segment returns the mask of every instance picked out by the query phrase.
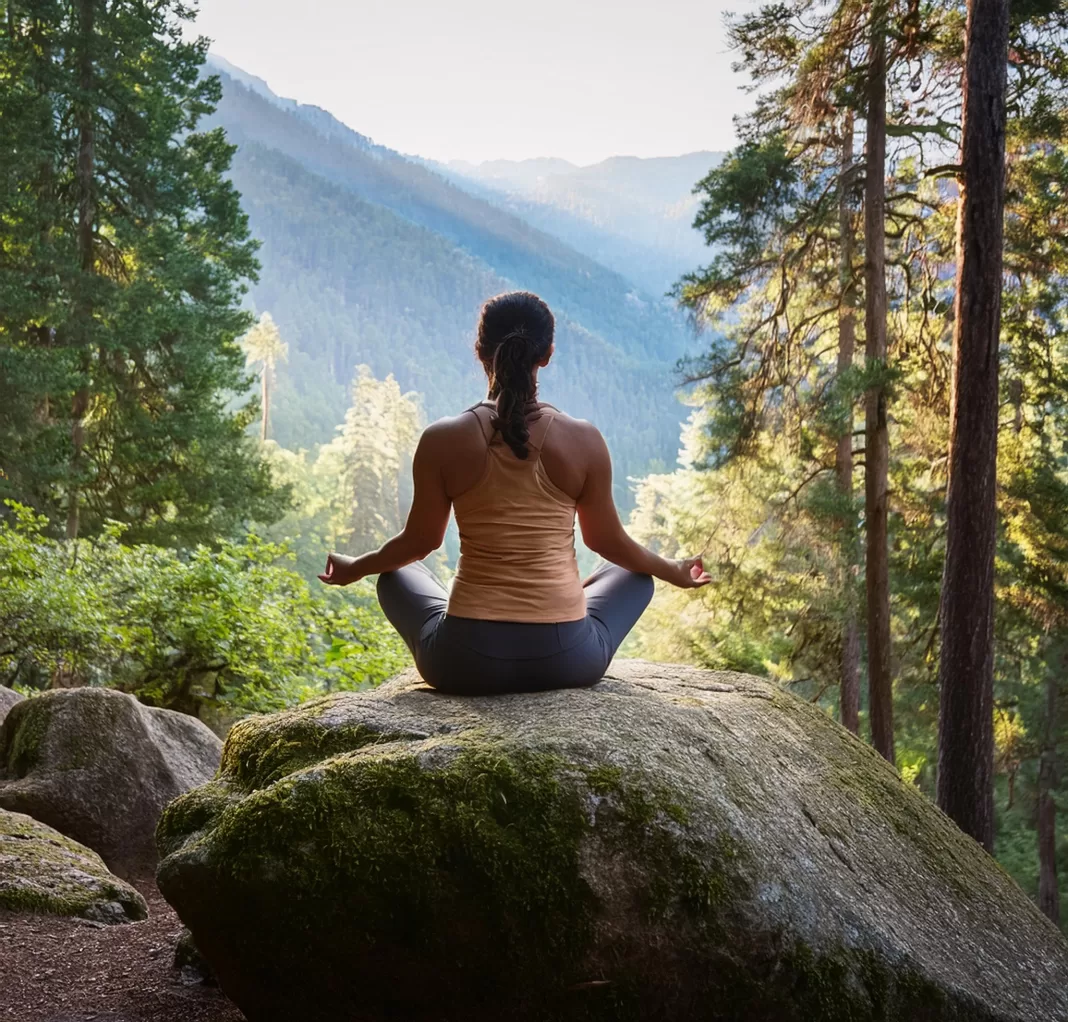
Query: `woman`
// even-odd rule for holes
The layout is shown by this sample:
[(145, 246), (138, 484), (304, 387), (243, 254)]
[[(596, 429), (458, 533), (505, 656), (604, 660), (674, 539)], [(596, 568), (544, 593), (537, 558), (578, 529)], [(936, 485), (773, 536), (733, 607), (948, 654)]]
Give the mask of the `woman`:
[[(331, 553), (321, 581), (344, 586), (378, 572), (377, 592), (383, 611), (410, 648), (421, 676), (433, 687), (450, 693), (483, 694), (590, 686), (603, 676), (614, 654), (653, 596), (653, 576), (687, 589), (710, 582), (699, 557), (668, 561), (636, 543), (624, 531), (612, 499), (610, 455), (598, 429), (536, 400), (538, 371), (549, 363), (553, 353), (554, 318), (545, 302), (529, 292), (511, 292), (491, 298), (482, 309), (475, 349), (489, 379), (488, 399), (423, 431), (413, 459), (414, 497), (404, 530), (375, 551), (355, 558)], [(451, 508), (455, 510), (462, 547), (451, 594), (420, 561), (442, 544)], [(576, 511), (586, 545), (609, 562), (581, 582), (573, 546)]]

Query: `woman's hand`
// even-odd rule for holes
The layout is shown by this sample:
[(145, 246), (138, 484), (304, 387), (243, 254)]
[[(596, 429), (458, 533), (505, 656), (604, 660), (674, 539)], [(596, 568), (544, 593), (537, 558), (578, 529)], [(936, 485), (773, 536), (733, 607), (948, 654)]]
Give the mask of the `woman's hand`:
[(704, 569), (701, 555), (696, 557), (680, 559), (673, 562), (676, 569), (666, 581), (681, 588), (698, 588), (711, 582), (711, 577)]
[(318, 575), (319, 579), (328, 585), (344, 586), (357, 581), (364, 576), (355, 567), (355, 558), (333, 553), (328, 555), (325, 572)]

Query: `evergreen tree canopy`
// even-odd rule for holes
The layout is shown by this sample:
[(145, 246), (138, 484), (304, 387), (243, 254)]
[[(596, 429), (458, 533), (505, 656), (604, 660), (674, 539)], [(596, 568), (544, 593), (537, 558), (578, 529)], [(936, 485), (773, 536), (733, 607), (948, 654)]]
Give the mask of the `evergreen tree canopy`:
[(284, 500), (244, 431), (257, 412), (253, 403), (233, 412), (232, 401), (249, 387), (237, 338), (250, 323), (239, 302), (258, 265), (237, 193), (225, 177), (233, 151), (221, 131), (197, 132), (197, 123), (219, 100), (218, 81), (199, 77), (207, 41), (184, 41), (180, 29), (193, 11), (178, 0), (151, 4), (81, 0), (67, 6), (40, 0), (10, 0), (0, 6), (6, 28), (0, 39), (0, 182), (0, 494), (28, 502), (71, 536), (98, 531), (108, 518), (129, 524), (128, 539), (175, 543), (232, 532), (245, 518), (275, 518)]

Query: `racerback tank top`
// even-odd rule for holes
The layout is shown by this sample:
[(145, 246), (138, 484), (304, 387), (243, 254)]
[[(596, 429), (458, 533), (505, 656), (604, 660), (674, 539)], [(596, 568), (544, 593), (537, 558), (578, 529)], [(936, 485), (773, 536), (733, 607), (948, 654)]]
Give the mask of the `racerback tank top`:
[(540, 405), (538, 417), (529, 419), (528, 459), (518, 458), (490, 422), (496, 410), (484, 402), (467, 410), (476, 416), (488, 445), (485, 470), (477, 483), (452, 501), (460, 535), (460, 555), (446, 611), (454, 617), (537, 623), (558, 623), (583, 619), (586, 614), (585, 594), (581, 584), (574, 547), (575, 500), (550, 481), (541, 462), (541, 448), (558, 410), (547, 404)]

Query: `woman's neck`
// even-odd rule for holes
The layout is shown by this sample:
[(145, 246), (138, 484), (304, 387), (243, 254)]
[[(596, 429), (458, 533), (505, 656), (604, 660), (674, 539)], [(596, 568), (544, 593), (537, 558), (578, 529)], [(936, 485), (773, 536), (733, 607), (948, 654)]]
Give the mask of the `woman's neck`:
[[(525, 408), (533, 410), (540, 408), (543, 403), (535, 398), (535, 399), (526, 403)], [(496, 406), (496, 398), (488, 394), (482, 403)]]

